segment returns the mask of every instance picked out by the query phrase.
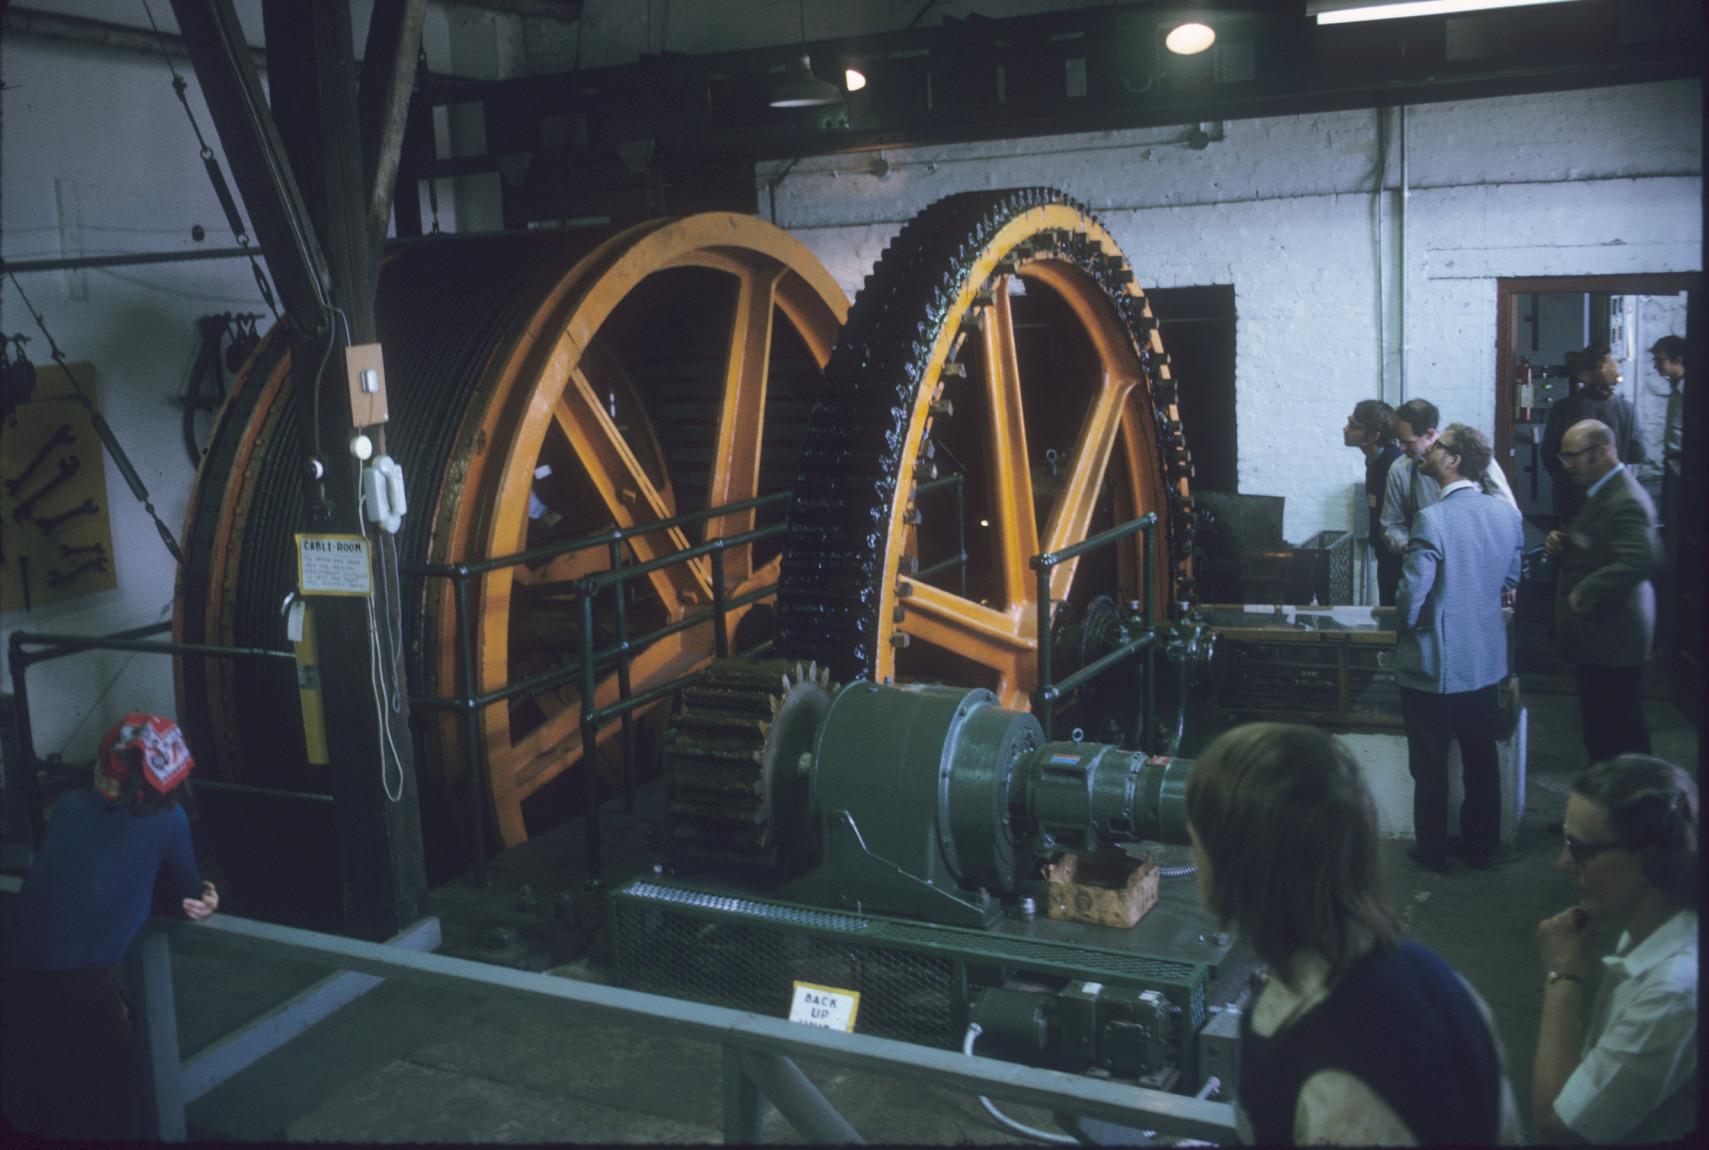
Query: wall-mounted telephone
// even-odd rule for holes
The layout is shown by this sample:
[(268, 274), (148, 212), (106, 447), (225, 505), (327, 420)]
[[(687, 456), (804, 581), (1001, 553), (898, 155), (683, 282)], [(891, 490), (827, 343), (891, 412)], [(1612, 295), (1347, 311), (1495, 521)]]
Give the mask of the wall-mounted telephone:
[(363, 491), (366, 518), (389, 533), (396, 534), (400, 528), (402, 519), (407, 512), (407, 502), (402, 469), (390, 455), (381, 455), (363, 470)]

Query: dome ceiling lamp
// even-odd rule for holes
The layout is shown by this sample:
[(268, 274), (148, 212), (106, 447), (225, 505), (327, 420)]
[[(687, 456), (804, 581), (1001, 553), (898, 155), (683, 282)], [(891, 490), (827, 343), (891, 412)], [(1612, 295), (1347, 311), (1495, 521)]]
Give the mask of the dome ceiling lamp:
[(1188, 18), (1180, 21), (1165, 35), (1165, 45), (1170, 52), (1180, 55), (1195, 55), (1208, 49), (1214, 44), (1216, 37), (1215, 30), (1207, 24), (1197, 20)]
[[(768, 99), (769, 106), (776, 108), (797, 108), (829, 105), (841, 102), (843, 94), (836, 86), (815, 76), (812, 71), (809, 53), (803, 51), (796, 63), (788, 68), (771, 86)], [(801, 42), (804, 48), (806, 43), (804, 5), (806, 0), (801, 0), (799, 9)]]

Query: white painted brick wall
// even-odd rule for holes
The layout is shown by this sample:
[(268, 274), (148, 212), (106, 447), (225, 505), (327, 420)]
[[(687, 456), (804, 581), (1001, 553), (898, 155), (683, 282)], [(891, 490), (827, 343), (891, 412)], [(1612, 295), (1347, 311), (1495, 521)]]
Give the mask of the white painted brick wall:
[(1682, 81), (1418, 107), (1407, 112), (1408, 177), (1405, 341), (1398, 332), (1398, 113), (1389, 112), (1385, 174), (1378, 194), (1378, 112), (1367, 110), (1229, 122), (1203, 152), (1184, 146), (1185, 129), (1162, 128), (888, 151), (889, 173), (878, 178), (869, 154), (818, 158), (761, 167), (759, 209), (802, 237), (851, 294), (905, 218), (949, 192), (1040, 183), (1057, 186), (1089, 204), (1123, 245), (1145, 287), (1234, 284), (1237, 310), (1237, 432), (1241, 491), (1286, 496), (1285, 537), (1296, 542), (1323, 528), (1350, 528), (1361, 457), (1339, 446), (1339, 428), (1352, 403), (1383, 392), (1397, 402), (1403, 341), (1407, 394), (1435, 400), (1445, 417), (1492, 430), (1495, 398), (1495, 278), (1698, 270), (1701, 256), (1700, 83)]

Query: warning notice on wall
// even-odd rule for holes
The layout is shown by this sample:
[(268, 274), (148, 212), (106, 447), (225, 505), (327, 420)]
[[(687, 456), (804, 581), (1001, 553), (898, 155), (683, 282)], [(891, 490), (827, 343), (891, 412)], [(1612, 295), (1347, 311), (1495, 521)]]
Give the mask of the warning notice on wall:
[(795, 981), (792, 986), (794, 991), (789, 1020), (807, 1025), (853, 1032), (860, 1001), (860, 992)]
[(364, 596), (371, 594), (370, 562), (366, 540), (360, 535), (322, 535), (297, 533), (295, 537), (298, 560), (298, 593), (305, 595)]

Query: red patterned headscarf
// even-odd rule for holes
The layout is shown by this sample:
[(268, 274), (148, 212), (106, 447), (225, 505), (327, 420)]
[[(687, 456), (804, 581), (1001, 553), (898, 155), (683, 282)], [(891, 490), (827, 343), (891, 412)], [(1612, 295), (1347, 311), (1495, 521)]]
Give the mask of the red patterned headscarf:
[(108, 731), (99, 747), (98, 756), (103, 772), (119, 782), (127, 781), (134, 764), (141, 763), (143, 780), (161, 794), (169, 793), (188, 777), (194, 763), (183, 735), (175, 722), (163, 716), (134, 712), (125, 716)]

